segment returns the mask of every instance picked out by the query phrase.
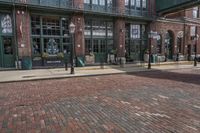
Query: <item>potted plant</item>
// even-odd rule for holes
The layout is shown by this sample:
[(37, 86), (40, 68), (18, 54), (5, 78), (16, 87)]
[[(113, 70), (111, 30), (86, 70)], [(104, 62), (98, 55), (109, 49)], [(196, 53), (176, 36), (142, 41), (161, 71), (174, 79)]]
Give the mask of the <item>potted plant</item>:
[(60, 51), (57, 55), (57, 58), (61, 60), (65, 59), (64, 58), (64, 54), (61, 52)]
[(45, 52), (44, 52), (42, 54), (42, 58), (46, 60), (47, 58), (48, 60), (49, 54)]

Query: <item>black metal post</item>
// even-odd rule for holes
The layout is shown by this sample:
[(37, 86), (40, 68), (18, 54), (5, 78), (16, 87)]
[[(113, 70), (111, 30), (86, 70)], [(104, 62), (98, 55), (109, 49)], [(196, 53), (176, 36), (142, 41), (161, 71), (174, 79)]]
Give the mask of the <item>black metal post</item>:
[(194, 62), (194, 66), (197, 66), (197, 40), (196, 38), (195, 49), (195, 53)]
[(148, 65), (148, 69), (151, 69), (151, 37), (149, 37), (149, 56)]
[(74, 67), (74, 33), (72, 33), (71, 35), (72, 39), (71, 37), (72, 40), (71, 47), (71, 74), (75, 74)]

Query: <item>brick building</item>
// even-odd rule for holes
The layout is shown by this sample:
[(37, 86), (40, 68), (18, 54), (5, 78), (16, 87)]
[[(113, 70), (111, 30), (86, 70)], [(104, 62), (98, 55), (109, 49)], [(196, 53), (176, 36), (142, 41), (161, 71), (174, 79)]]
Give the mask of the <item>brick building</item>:
[[(0, 0), (0, 18), (1, 22), (0, 29), (0, 68), (8, 68), (18, 66), (20, 61), (29, 60), (32, 64), (34, 68), (48, 66), (63, 66), (64, 61), (69, 60), (70, 50), (72, 45), (72, 39), (69, 33), (69, 25), (72, 21), (76, 26), (74, 37), (75, 56), (78, 64), (94, 65), (103, 62), (109, 63), (113, 62), (113, 56), (114, 54), (117, 60), (125, 58), (127, 62), (134, 63), (140, 61), (145, 61), (144, 55), (148, 50), (148, 33), (150, 30), (157, 31), (159, 34), (156, 39), (152, 40), (152, 54), (156, 57), (154, 61), (167, 61), (174, 60), (179, 54), (179, 60), (193, 60), (196, 44), (200, 44), (200, 39), (197, 41), (197, 34), (200, 35), (200, 21), (199, 17), (200, 12), (199, 7), (196, 7), (171, 14), (161, 15), (160, 16), (156, 14), (156, 0)], [(197, 50), (200, 55), (200, 45)]]

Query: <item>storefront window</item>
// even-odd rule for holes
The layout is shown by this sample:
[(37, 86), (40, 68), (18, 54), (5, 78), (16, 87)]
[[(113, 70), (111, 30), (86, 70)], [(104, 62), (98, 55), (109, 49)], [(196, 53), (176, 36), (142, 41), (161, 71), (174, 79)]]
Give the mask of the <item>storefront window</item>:
[(60, 35), (60, 26), (59, 19), (49, 18), (44, 18), (43, 21), (42, 25), (43, 29), (43, 34), (46, 35)]
[(34, 38), (32, 39), (33, 49), (33, 54), (41, 54), (41, 47), (40, 38)]
[(2, 33), (5, 34), (12, 34), (12, 20), (10, 16), (11, 15), (6, 15), (2, 17), (1, 20)]
[(139, 39), (141, 37), (140, 33), (141, 35), (140, 26), (141, 25), (131, 25), (130, 31), (131, 35), (131, 38), (135, 39)]
[(35, 35), (40, 35), (40, 28), (41, 30), (40, 25), (40, 17), (38, 16), (32, 16), (31, 19), (32, 20), (31, 23), (32, 34)]
[(113, 49), (113, 22), (101, 20), (91, 20), (89, 19), (85, 21), (85, 38), (86, 36), (85, 43), (85, 49), (86, 53), (92, 52), (99, 53), (104, 53), (108, 51), (108, 47), (110, 48), (112, 47)]
[(194, 7), (193, 10), (193, 18), (198, 18), (199, 17), (198, 14), (199, 10), (198, 12), (198, 7)]
[(41, 56), (44, 52), (50, 55), (56, 55), (61, 52), (66, 53), (70, 52), (69, 51), (70, 38), (69, 31), (68, 27), (69, 23), (68, 19), (64, 18), (52, 17), (45, 17), (34, 15), (32, 17), (31, 15), (31, 20), (32, 38), (32, 52), (34, 56)]

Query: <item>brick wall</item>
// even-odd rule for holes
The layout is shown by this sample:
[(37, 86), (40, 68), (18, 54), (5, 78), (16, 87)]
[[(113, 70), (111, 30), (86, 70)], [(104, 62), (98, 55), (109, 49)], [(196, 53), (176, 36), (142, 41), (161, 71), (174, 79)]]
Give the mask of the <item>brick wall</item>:
[(120, 57), (124, 57), (125, 55), (125, 23), (124, 19), (120, 18), (119, 18), (115, 20), (114, 25), (115, 26), (114, 31), (114, 45), (116, 49), (117, 47), (117, 56)]
[(81, 9), (85, 8), (84, 7), (84, 0), (73, 0), (73, 4), (76, 8)]
[[(176, 54), (177, 50), (176, 52), (175, 48), (177, 44), (177, 38), (178, 32), (183, 31), (184, 29), (184, 25), (180, 23), (171, 23), (166, 21), (160, 22), (157, 21), (157, 22), (152, 23), (151, 26), (151, 30), (156, 31), (161, 35), (162, 43), (162, 51), (161, 49), (163, 56), (164, 54), (164, 50), (165, 36), (168, 31), (170, 31), (172, 33), (173, 39), (173, 53)], [(183, 53), (184, 49), (183, 47), (183, 43), (182, 41), (181, 53)], [(156, 48), (156, 44), (153, 44), (153, 47)]]
[(20, 58), (26, 56), (31, 56), (31, 50), (30, 33), (30, 16), (29, 11), (28, 11), (24, 9), (17, 9), (16, 14), (16, 22), (17, 38), (18, 46), (19, 56)]
[(74, 35), (75, 39), (75, 50), (76, 56), (81, 56), (85, 55), (85, 45), (84, 41), (85, 43), (84, 38), (84, 18), (83, 14), (74, 14), (72, 18), (73, 23), (76, 25), (75, 36)]
[(116, 6), (118, 10), (118, 12), (123, 14), (125, 10), (125, 0), (116, 0), (115, 3)]

